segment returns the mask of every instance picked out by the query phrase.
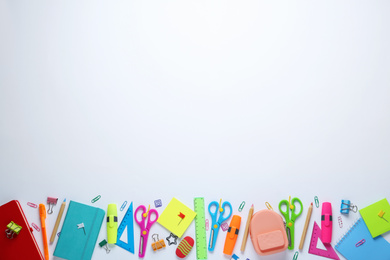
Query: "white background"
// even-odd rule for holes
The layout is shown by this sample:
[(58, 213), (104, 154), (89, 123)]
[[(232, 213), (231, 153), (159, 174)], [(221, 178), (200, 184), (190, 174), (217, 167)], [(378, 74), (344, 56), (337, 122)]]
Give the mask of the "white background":
[[(256, 211), (265, 208), (264, 203), (268, 200), (276, 211), (279, 201), (291, 195), (300, 198), (305, 206), (302, 216), (297, 219), (295, 244), (297, 250), (308, 207), (314, 196), (333, 203), (334, 219), (338, 218), (341, 199), (349, 199), (361, 208), (389, 196), (390, 144), (390, 30), (389, 1), (99, 1), (8, 1), (0, 0), (0, 172), (1, 176), (0, 205), (16, 198), (20, 201), (30, 222), (39, 224), (38, 211), (27, 206), (26, 202), (45, 203), (47, 196), (87, 203), (99, 193), (103, 198), (93, 205), (106, 209), (108, 203), (117, 203), (119, 208), (124, 200), (147, 205), (161, 197), (164, 209), (172, 197), (176, 197), (192, 208), (195, 196), (204, 196), (207, 203), (222, 198), (231, 202), (236, 214), (240, 202), (246, 200), (242, 225), (243, 230), (250, 205), (254, 203)], [(243, 232), (239, 236), (235, 251), (242, 259), (292, 259), (294, 250), (267, 257), (257, 257), (249, 240), (245, 254), (239, 253)], [(97, 246), (92, 259), (138, 259), (120, 248), (114, 248), (109, 255)], [(315, 208), (304, 249), (298, 259), (323, 259), (307, 253), (313, 221), (320, 222), (320, 209)], [(175, 257), (173, 245), (155, 254), (149, 246), (145, 259), (171, 259)], [(351, 213), (341, 229), (334, 223), (333, 245), (359, 215)], [(215, 252), (208, 259), (229, 259), (222, 254), (225, 233), (220, 232)], [(47, 219), (50, 236), (61, 203)], [(156, 223), (151, 232), (165, 238), (169, 233)], [(135, 226), (136, 249), (139, 241), (139, 228)], [(194, 222), (185, 234), (194, 236)], [(105, 238), (105, 221), (98, 242)], [(38, 242), (42, 249), (41, 233), (35, 233)], [(194, 249), (187, 259), (196, 259)]]

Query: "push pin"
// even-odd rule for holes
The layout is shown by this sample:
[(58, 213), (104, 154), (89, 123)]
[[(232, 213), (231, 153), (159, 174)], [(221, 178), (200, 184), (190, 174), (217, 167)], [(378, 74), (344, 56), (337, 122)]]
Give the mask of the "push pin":
[(80, 229), (82, 228), (84, 232), (84, 233), (86, 236), (84, 223), (79, 223), (81, 224), (77, 224), (77, 228)]
[(184, 214), (180, 212), (180, 214), (178, 215), (181, 219), (178, 224), (179, 226), (180, 224), (183, 220), (185, 217), (185, 215)]
[(233, 254), (231, 258), (231, 260), (235, 259), (233, 260), (236, 260), (240, 258), (235, 254)]
[(5, 231), (6, 235), (8, 239), (13, 239), (13, 238), (16, 233), (17, 236), (20, 232), (22, 228), (22, 227), (18, 225), (12, 221), (7, 225), (7, 229)]
[(48, 214), (52, 214), (53, 212), (53, 207), (57, 204), (58, 198), (50, 197), (47, 198), (47, 203), (49, 206), (47, 212)]
[(341, 203), (340, 213), (345, 214), (349, 214), (349, 212), (350, 210), (354, 212), (355, 213), (357, 212), (358, 208), (357, 206), (352, 204), (350, 201), (351, 200), (342, 200)]
[(105, 239), (99, 243), (99, 245), (100, 247), (105, 249), (107, 254), (111, 251), (110, 250), (108, 247), (108, 244), (106, 240)]
[(387, 222), (389, 221), (387, 220), (383, 217), (385, 213), (382, 209), (378, 214), (378, 216)]
[(154, 242), (150, 245), (152, 245), (153, 251), (155, 251), (166, 247), (165, 243), (163, 239), (160, 240), (158, 234), (154, 234), (153, 233), (152, 238)]

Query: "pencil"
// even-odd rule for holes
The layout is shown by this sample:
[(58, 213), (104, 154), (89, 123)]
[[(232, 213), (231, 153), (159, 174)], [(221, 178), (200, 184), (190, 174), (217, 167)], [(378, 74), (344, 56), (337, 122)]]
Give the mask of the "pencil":
[(62, 217), (66, 204), (66, 199), (64, 199), (63, 203), (61, 205), (60, 211), (59, 211), (55, 225), (50, 239), (50, 244), (52, 244), (54, 242), (56, 233)]
[(243, 239), (241, 247), (241, 251), (244, 252), (245, 250), (248, 234), (250, 223), (251, 220), (253, 215), (254, 208), (253, 203), (249, 211), (247, 220), (245, 230)]
[(299, 248), (299, 250), (302, 250), (308, 228), (308, 227), (310, 220), (312, 212), (313, 207), (313, 203), (311, 203), (311, 204), (308, 211), (304, 227), (301, 238)]

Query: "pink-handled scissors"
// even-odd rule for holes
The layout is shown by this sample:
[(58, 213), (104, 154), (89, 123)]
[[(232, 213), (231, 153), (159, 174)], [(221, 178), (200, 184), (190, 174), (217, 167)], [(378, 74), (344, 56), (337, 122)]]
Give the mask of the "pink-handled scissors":
[[(139, 253), (139, 257), (142, 258), (146, 255), (145, 254), (147, 243), (149, 232), (152, 225), (152, 224), (156, 222), (158, 218), (158, 214), (157, 210), (151, 208), (148, 212), (144, 205), (140, 205), (136, 210), (134, 214), (134, 217), (136, 222), (140, 227), (141, 231), (140, 238)], [(142, 210), (141, 221), (138, 221), (137, 217), (137, 213), (141, 208)], [(151, 221), (150, 218), (152, 214), (153, 212), (155, 216), (155, 219)], [(145, 226), (145, 221), (147, 217), (147, 222)]]

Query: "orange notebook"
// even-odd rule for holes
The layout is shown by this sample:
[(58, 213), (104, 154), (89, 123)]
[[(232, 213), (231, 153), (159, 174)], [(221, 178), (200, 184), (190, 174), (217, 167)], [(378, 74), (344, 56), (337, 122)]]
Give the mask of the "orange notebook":
[[(33, 229), (29, 225), (20, 204), (17, 200), (13, 200), (1, 206), (0, 207), (0, 259), (15, 260), (25, 259), (34, 260), (45, 260), (40, 250), (32, 233)], [(17, 224), (22, 227), (22, 228), (19, 234), (14, 236), (13, 239), (8, 239), (5, 230), (7, 229), (7, 225), (12, 221)]]

